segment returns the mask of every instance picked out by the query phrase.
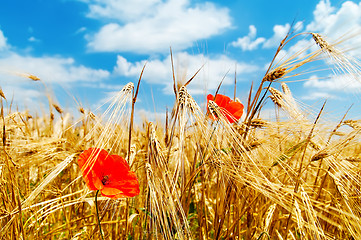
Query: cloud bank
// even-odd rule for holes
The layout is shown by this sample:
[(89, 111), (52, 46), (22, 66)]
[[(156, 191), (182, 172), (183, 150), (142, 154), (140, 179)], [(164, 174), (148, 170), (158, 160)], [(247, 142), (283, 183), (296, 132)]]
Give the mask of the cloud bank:
[(99, 19), (108, 19), (108, 23), (102, 26), (96, 33), (86, 35), (89, 50), (99, 52), (130, 52), (142, 54), (158, 53), (160, 52), (164, 53), (169, 51), (170, 45), (176, 51), (180, 51), (190, 47), (197, 41), (206, 39), (220, 34), (231, 27), (231, 19), (227, 8), (218, 7), (209, 2), (201, 3), (192, 6), (189, 0), (147, 1), (114, 1), (108, 0), (104, 1), (94, 0), (88, 2), (90, 11), (87, 16)]
[[(197, 75), (188, 87), (189, 91), (193, 94), (204, 94), (206, 90), (215, 90), (224, 77), (223, 85), (227, 86), (234, 84), (234, 74), (236, 70), (238, 75), (244, 75), (253, 73), (260, 69), (257, 66), (243, 62), (238, 62), (224, 55), (219, 55), (211, 57), (202, 54), (192, 55), (184, 52), (180, 52), (174, 56), (174, 62), (176, 77), (177, 80), (182, 84), (186, 83), (199, 69), (201, 69)], [(162, 59), (156, 59), (147, 61), (146, 69), (143, 76), (143, 80), (151, 84), (158, 84), (163, 85), (163, 93), (168, 94), (173, 94), (173, 85), (171, 59), (169, 55)], [(136, 78), (138, 77), (141, 70), (145, 63), (145, 61), (139, 61), (134, 63), (130, 62), (122, 56), (118, 55), (117, 60), (117, 64), (114, 69), (114, 74), (121, 76)], [(239, 81), (246, 80), (241, 78)]]

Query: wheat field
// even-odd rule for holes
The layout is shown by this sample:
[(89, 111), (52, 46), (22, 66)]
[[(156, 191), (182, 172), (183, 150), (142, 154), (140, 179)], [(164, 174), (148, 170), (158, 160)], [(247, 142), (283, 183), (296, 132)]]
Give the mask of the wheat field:
[[(152, 122), (145, 120), (139, 124), (134, 118), (138, 90), (141, 85), (141, 72), (138, 84), (129, 83), (112, 98), (104, 112), (98, 114), (89, 109), (79, 108), (79, 118), (64, 110), (49, 97), (49, 111), (40, 115), (31, 115), (26, 111), (16, 112), (6, 98), (6, 93), (1, 92), (1, 100), (0, 203), (0, 239), (101, 239), (97, 218), (99, 217), (104, 239), (361, 239), (361, 143), (361, 120), (349, 119), (346, 112), (334, 125), (324, 120), (323, 108), (312, 118), (304, 113), (293, 97), (291, 91), (283, 80), (292, 78), (298, 68), (314, 61), (334, 61), (336, 70), (356, 75), (360, 74), (357, 63), (318, 33), (302, 33), (294, 36), (290, 34), (282, 41), (268, 70), (258, 86), (252, 86), (242, 120), (230, 124), (214, 102), (210, 102), (205, 112), (186, 90), (192, 79), (182, 85), (173, 78), (176, 99), (172, 110), (168, 112), (164, 121)], [(82, 177), (77, 158), (87, 148), (101, 148), (124, 157), (139, 179), (140, 194), (132, 198), (111, 199), (100, 195), (95, 203), (95, 192), (88, 189)], [(313, 40), (318, 49), (277, 61), (277, 55), (292, 39), (303, 35)], [(269, 120), (261, 118), (262, 106), (266, 100), (272, 102), (275, 110), (286, 115), (287, 119)], [(29, 80), (42, 81), (32, 75), (28, 75)], [(97, 216), (96, 202), (100, 210)]]

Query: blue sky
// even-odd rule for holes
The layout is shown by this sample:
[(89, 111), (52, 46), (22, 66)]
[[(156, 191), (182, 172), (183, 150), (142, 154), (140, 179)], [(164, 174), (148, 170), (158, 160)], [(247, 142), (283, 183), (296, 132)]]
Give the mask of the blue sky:
[[(32, 109), (44, 101), (44, 88), (40, 83), (31, 81), (23, 75), (32, 74), (39, 77), (54, 94), (56, 102), (71, 112), (78, 107), (73, 97), (85, 108), (95, 109), (116, 91), (121, 89), (128, 82), (137, 82), (142, 66), (147, 63), (141, 86), (137, 111), (151, 116), (153, 112), (163, 113), (166, 107), (172, 107), (174, 99), (169, 47), (173, 50), (177, 79), (188, 79), (203, 65), (202, 70), (189, 86), (189, 91), (199, 104), (204, 104), (206, 93), (214, 93), (220, 81), (225, 77), (220, 93), (232, 95), (235, 68), (237, 72), (237, 97), (244, 103), (253, 80), (256, 86), (266, 71), (266, 67), (270, 62), (280, 41), (285, 35), (293, 21), (296, 33), (303, 32), (317, 32), (326, 36), (332, 42), (350, 30), (354, 32), (361, 29), (361, 3), (357, 1), (330, 1), (326, 0), (292, 1), (257, 1), (149, 0), (51, 0), (13, 0), (0, 2), (0, 85), (8, 100), (14, 98), (15, 105)], [(324, 100), (328, 99), (326, 110), (331, 115), (337, 117), (345, 113), (349, 106), (355, 102), (351, 115), (360, 118), (359, 110), (361, 81), (338, 77), (333, 77), (332, 73), (313, 72), (287, 79), (294, 96), (306, 110), (317, 111)], [(281, 55), (292, 55), (312, 42), (310, 38), (300, 37), (292, 42)], [(356, 57), (360, 52), (361, 35), (357, 35), (345, 41), (343, 48), (352, 48), (349, 54)], [(327, 64), (317, 64), (309, 67), (327, 68)], [(280, 88), (277, 82), (273, 87)], [(304, 73), (311, 70), (303, 69)]]

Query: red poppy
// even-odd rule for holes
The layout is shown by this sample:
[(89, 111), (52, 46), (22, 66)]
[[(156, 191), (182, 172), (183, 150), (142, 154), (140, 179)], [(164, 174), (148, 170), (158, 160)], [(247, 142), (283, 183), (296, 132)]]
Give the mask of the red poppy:
[(102, 149), (95, 148), (91, 148), (86, 150), (79, 156), (78, 163), (81, 169), (83, 177), (90, 190), (100, 190), (103, 196), (106, 196), (112, 198), (133, 197), (140, 193), (138, 180), (134, 172), (130, 171), (129, 165), (121, 156), (115, 155), (109, 155), (108, 152)]
[(238, 121), (241, 117), (242, 116), (244, 107), (242, 103), (236, 102), (232, 100), (227, 96), (219, 94), (217, 94), (215, 98), (211, 93), (207, 97), (207, 109), (208, 107), (208, 103), (210, 100), (215, 102), (220, 108), (220, 112), (225, 116), (230, 123), (232, 123)]

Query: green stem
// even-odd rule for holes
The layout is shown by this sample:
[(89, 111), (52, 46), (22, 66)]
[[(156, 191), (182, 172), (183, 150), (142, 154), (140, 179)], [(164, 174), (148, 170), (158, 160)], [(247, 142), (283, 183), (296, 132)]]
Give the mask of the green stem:
[(96, 212), (98, 223), (100, 233), (102, 240), (104, 240), (104, 236), (103, 235), (101, 226), (100, 221), (99, 213), (98, 209), (97, 196), (98, 196), (99, 190), (96, 191), (95, 200)]

